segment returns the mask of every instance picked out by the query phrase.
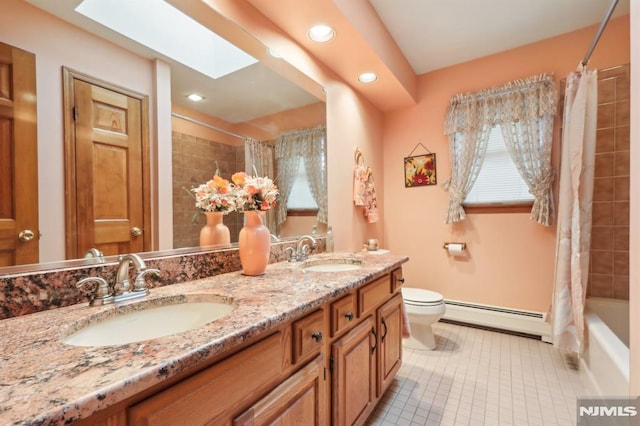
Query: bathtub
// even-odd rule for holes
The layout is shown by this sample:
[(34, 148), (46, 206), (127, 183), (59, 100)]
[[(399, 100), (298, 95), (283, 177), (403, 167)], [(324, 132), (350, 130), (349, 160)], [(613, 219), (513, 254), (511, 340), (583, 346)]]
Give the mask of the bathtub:
[(628, 301), (603, 298), (588, 298), (585, 309), (585, 316), (587, 343), (581, 362), (581, 366), (594, 393), (604, 396), (628, 396), (629, 392), (629, 306)]

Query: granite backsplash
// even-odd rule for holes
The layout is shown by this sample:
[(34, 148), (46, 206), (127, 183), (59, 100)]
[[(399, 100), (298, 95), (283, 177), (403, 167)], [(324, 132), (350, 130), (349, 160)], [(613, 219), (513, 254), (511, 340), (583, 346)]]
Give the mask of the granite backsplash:
[[(47, 270), (29, 271), (6, 274), (0, 274), (0, 320), (80, 303), (87, 303), (88, 299), (85, 291), (77, 288), (76, 283), (85, 276), (101, 276), (111, 283), (116, 277), (117, 261), (96, 264), (65, 267)], [(156, 256), (143, 255), (147, 267), (159, 269), (161, 273), (159, 278), (148, 278), (147, 283), (150, 288), (175, 284), (240, 270), (242, 270), (237, 247), (192, 253), (164, 254)], [(286, 247), (295, 247), (295, 240), (272, 243), (269, 263), (284, 261), (288, 258)], [(311, 253), (325, 252), (324, 238), (317, 238), (317, 246)]]

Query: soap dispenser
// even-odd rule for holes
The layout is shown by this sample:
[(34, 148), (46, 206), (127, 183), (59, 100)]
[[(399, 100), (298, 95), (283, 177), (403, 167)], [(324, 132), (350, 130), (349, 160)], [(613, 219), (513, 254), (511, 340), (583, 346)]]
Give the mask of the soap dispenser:
[(329, 224), (327, 227), (326, 236), (326, 252), (330, 253), (334, 251), (334, 237), (332, 232), (332, 228)]

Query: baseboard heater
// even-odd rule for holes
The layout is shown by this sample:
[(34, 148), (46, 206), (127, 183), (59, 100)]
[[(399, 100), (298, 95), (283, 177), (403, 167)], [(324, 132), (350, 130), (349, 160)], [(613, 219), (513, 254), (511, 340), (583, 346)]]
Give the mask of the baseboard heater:
[(442, 321), (447, 322), (459, 323), (474, 326), (502, 331), (539, 338), (543, 341), (547, 342), (551, 342), (551, 327), (545, 320), (545, 314), (538, 312), (520, 310), (488, 305), (470, 303), (461, 301), (449, 300), (445, 300), (446, 307), (446, 311)]

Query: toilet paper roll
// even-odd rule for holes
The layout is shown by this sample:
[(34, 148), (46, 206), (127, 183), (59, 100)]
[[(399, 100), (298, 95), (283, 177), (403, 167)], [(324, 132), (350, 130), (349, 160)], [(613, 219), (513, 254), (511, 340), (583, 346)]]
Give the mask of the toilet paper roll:
[(449, 243), (447, 246), (447, 250), (449, 254), (449, 255), (456, 256), (462, 255), (464, 250), (464, 245), (459, 243)]

